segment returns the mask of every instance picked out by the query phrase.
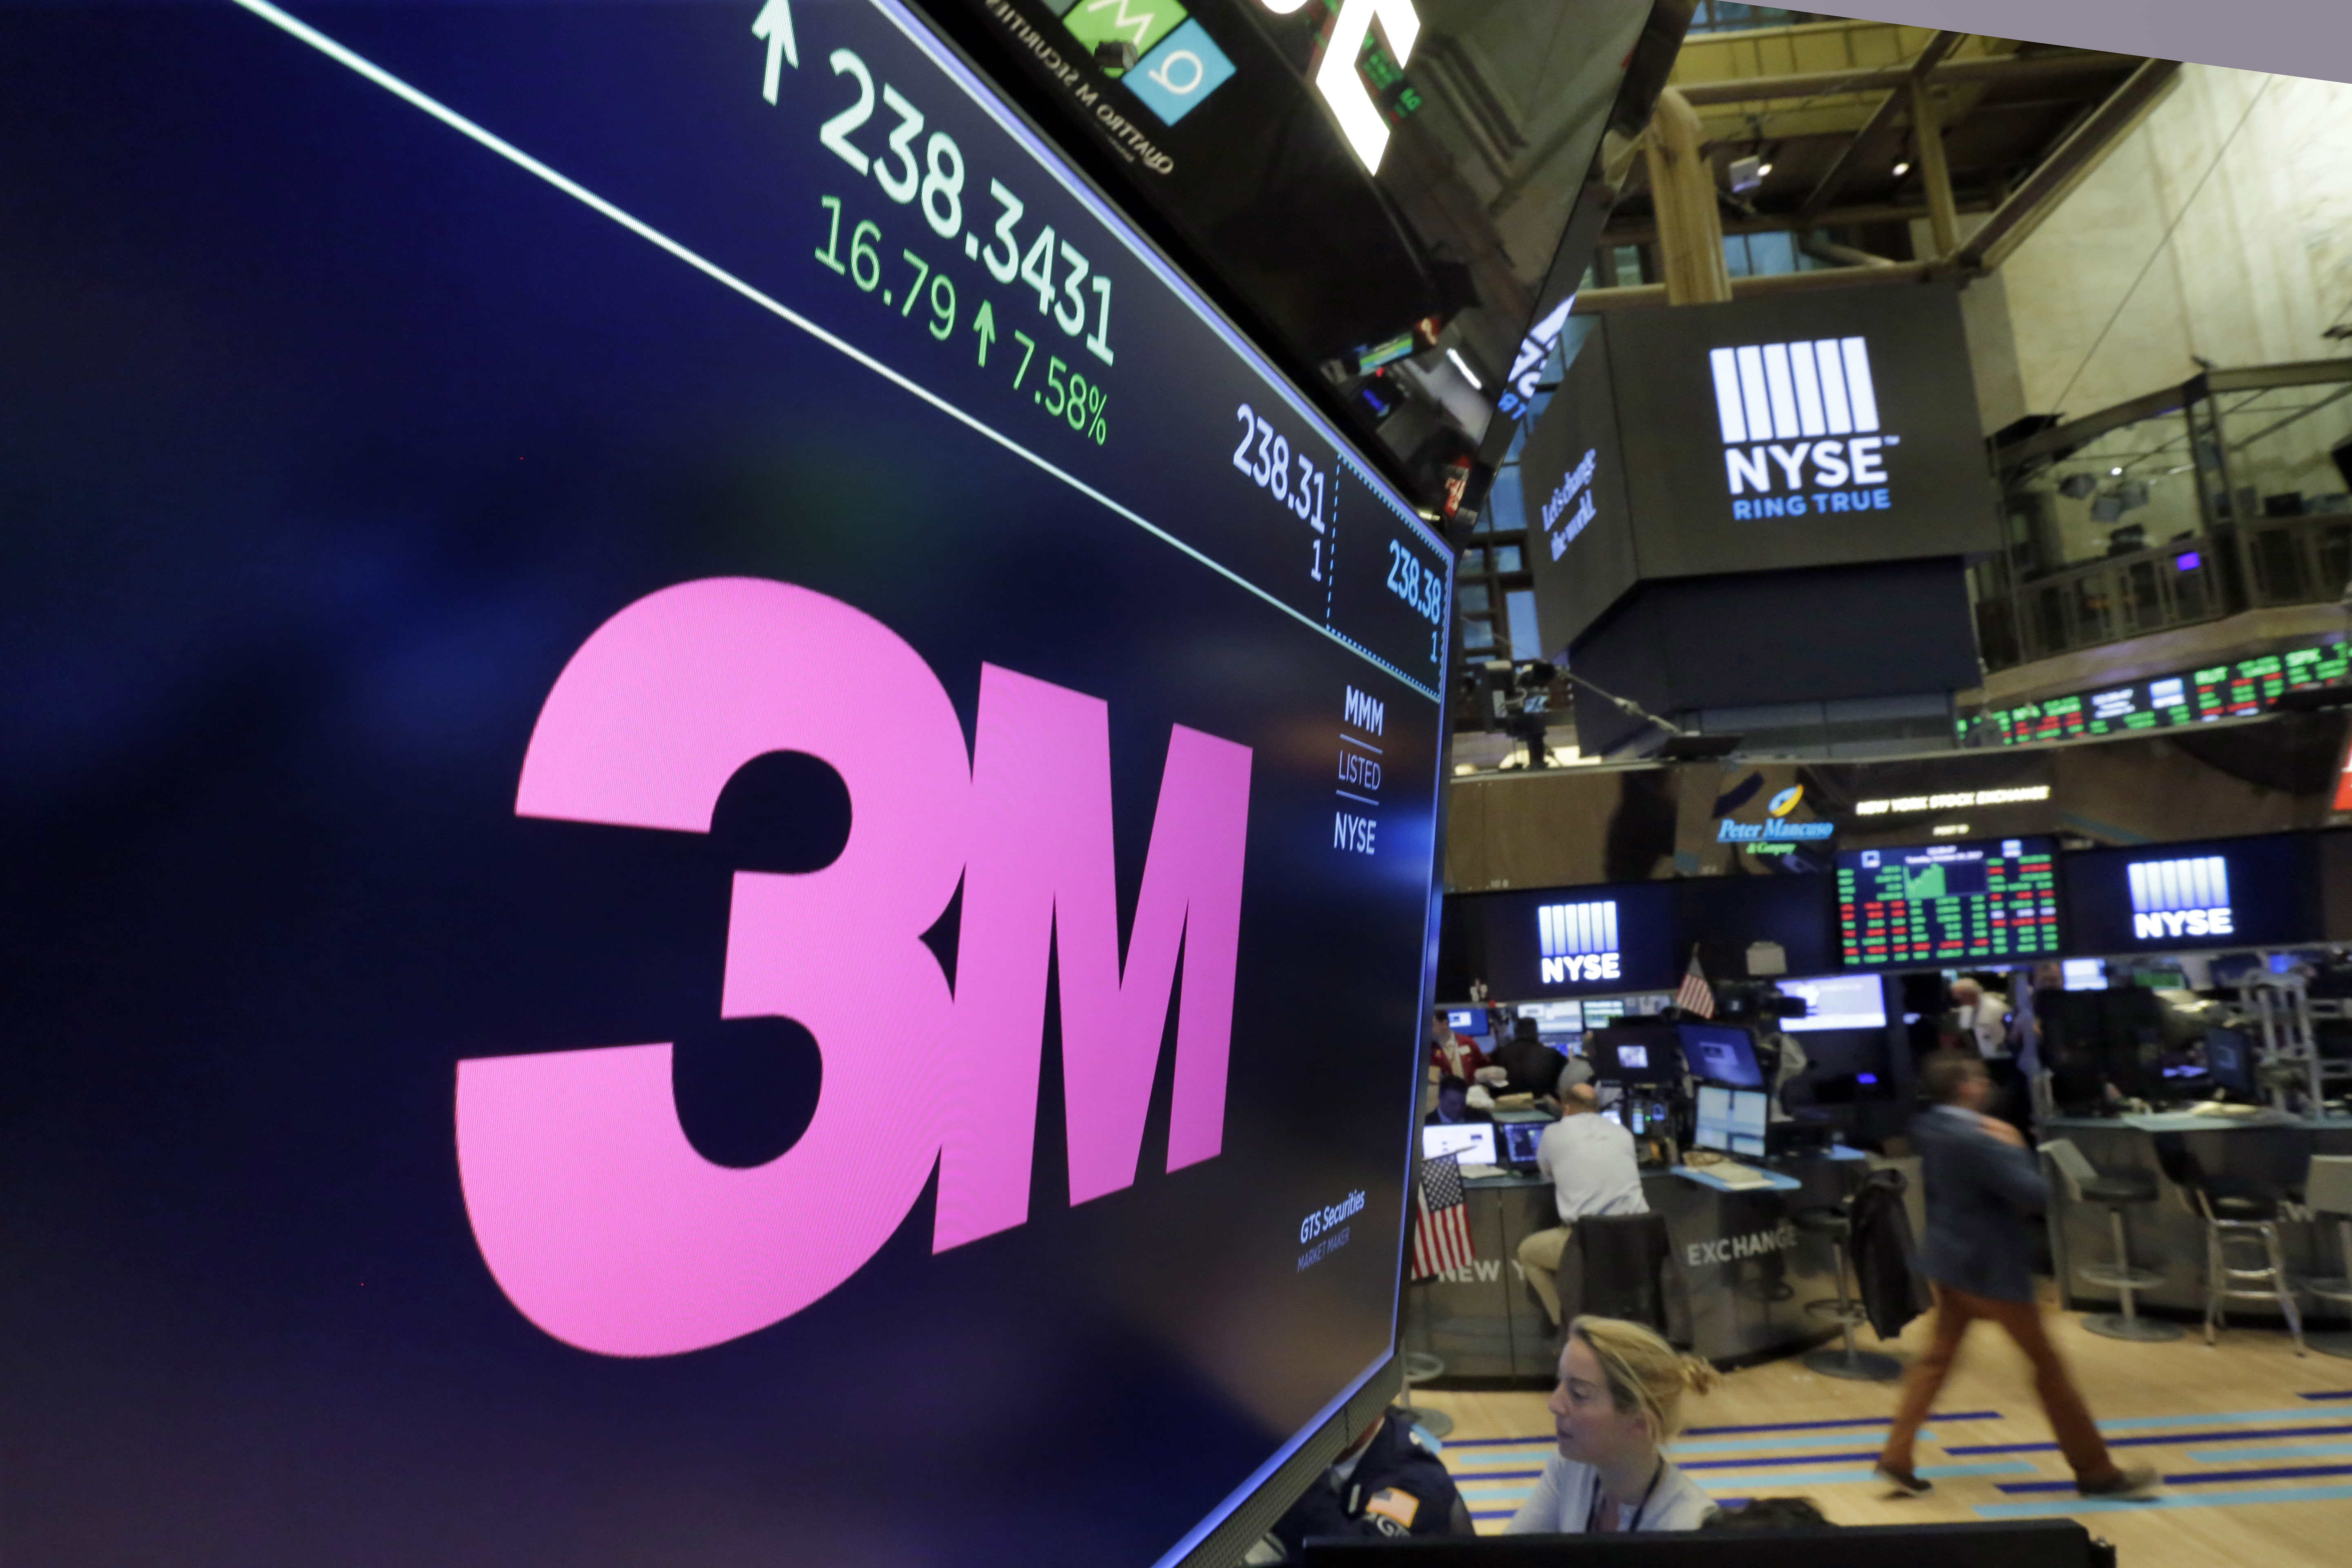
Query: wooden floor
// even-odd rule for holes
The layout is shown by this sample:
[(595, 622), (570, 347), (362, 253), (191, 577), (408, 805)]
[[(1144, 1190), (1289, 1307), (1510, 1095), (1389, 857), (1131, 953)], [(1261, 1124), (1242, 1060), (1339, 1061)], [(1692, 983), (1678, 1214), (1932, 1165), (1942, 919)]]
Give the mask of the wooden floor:
[[(2151, 1504), (2086, 1503), (2076, 1496), (2038, 1405), (2024, 1357), (1990, 1324), (1975, 1328), (1936, 1408), (1961, 1418), (1930, 1419), (1916, 1461), (1936, 1489), (1923, 1499), (1895, 1498), (1867, 1475), (1895, 1401), (1896, 1386), (1821, 1378), (1792, 1359), (1735, 1373), (1710, 1396), (1685, 1404), (1687, 1432), (1672, 1453), (1718, 1500), (1804, 1495), (1841, 1525), (2058, 1515), (2075, 1517), (2116, 1545), (2123, 1568), (2206, 1568), (2210, 1564), (2352, 1564), (2352, 1362), (2315, 1353), (2298, 1359), (2282, 1331), (2227, 1331), (2211, 1350), (2194, 1331), (2178, 1343), (2126, 1343), (2087, 1334), (2073, 1314), (2056, 1317), (2052, 1331), (2121, 1463), (2155, 1465), (2168, 1479), (2165, 1497)], [(1552, 1446), (1544, 1392), (1452, 1391), (1415, 1387), (1413, 1402), (1454, 1418), (1444, 1453), (1483, 1532), (1501, 1531)], [(1925, 1344), (1925, 1318), (1886, 1348), (1907, 1360)]]

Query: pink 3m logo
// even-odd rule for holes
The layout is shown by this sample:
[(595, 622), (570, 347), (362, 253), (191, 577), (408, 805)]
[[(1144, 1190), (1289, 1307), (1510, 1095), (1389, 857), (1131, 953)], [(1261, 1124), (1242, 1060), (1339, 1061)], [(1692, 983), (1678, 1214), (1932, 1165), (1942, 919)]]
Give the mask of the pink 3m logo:
[[(465, 1060), (457, 1070), (457, 1148), (464, 1197), (477, 1242), (497, 1282), (524, 1316), (555, 1338), (604, 1355), (656, 1357), (703, 1349), (777, 1323), (837, 1288), (880, 1249), (939, 1167), (935, 1253), (1027, 1220), (1050, 942), (1058, 954), (1071, 1196), (1076, 1205), (1132, 1185), (1179, 958), (1182, 954), (1168, 1169), (1213, 1158), (1221, 1150), (1246, 838), (1251, 751), (1228, 741), (1172, 726), (1138, 907), (1120, 963), (1107, 705), (1095, 698), (984, 664), (971, 752), (946, 692), (915, 649), (872, 616), (813, 591), (769, 580), (712, 579), (666, 588), (625, 607), (592, 635), (562, 671), (537, 721), (522, 768), (516, 811), (528, 816), (704, 833), (729, 778), (763, 752), (803, 751), (836, 769), (850, 795), (853, 827), (836, 861), (807, 875), (736, 873), (721, 989), (723, 1016), (789, 1016), (811, 1030), (824, 1055), (820, 1103), (798, 1143), (757, 1169), (721, 1168), (696, 1153), (677, 1121), (667, 1042)], [(962, 879), (955, 990), (922, 940)]]

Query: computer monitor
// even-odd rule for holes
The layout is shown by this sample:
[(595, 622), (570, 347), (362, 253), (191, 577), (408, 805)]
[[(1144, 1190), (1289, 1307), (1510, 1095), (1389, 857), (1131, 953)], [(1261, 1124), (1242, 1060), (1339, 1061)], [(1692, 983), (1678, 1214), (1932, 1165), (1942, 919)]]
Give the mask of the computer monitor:
[(1781, 1032), (1793, 1033), (1851, 1028), (1883, 1028), (1886, 1022), (1884, 997), (1884, 981), (1874, 973), (1777, 980), (1777, 988), (1785, 996), (1807, 1002), (1809, 1011), (1803, 1016), (1773, 1019)]
[(2108, 984), (2105, 961), (2091, 957), (2087, 959), (2068, 959), (2062, 962), (2062, 974), (2063, 988), (2069, 991), (2106, 990)]
[(1743, 1157), (1765, 1156), (1769, 1097), (1761, 1091), (1702, 1085), (1698, 1088), (1694, 1145)]
[(1684, 1073), (1680, 1037), (1675, 1026), (1649, 1024), (1617, 1024), (1587, 1037), (1587, 1049), (1598, 1080), (1627, 1085), (1670, 1086), (1681, 1083)]
[(1588, 1031), (1601, 1028), (1623, 1017), (1627, 1012), (1624, 998), (1604, 998), (1594, 1000), (1586, 1000), (1581, 1005), (1583, 1026)]
[[(0, 662), (0, 1089), (6, 1163), (0, 1555), (16, 1563), (802, 1563), (1229, 1564), (1217, 1525), (1394, 1384), (1399, 1273), (1434, 965), (1454, 554), (1368, 449), (1236, 327), (1297, 346), (1121, 218), (1087, 110), (1077, 163), (1044, 140), (1037, 88), (993, 89), (970, 4), (170, 5), (143, 12), (0, 0), (6, 110)], [(1233, 5), (1202, 15), (1243, 79), (1185, 107), (1188, 174), (1238, 99), (1274, 102), (1307, 186), (1370, 185), (1322, 105)], [(1072, 86), (1171, 147), (1139, 69), (1110, 82), (1045, 4), (998, 8), (1056, 33)]]
[(2207, 1070), (2215, 1086), (2252, 1100), (2258, 1096), (2252, 1041), (2243, 1032), (2214, 1025), (2205, 1031), (2205, 1058)]
[(1433, 1159), (1454, 1153), (1464, 1163), (1491, 1165), (1497, 1163), (1495, 1124), (1487, 1122), (1428, 1124), (1422, 1129), (1423, 1158)]
[(1765, 1154), (1769, 1101), (1769, 1096), (1763, 1092), (1751, 1090), (1731, 1090), (1727, 1121), (1729, 1132), (1728, 1152), (1739, 1157), (1761, 1157)]
[(1727, 1152), (1730, 1147), (1731, 1131), (1731, 1089), (1709, 1085), (1701, 1085), (1696, 1091), (1696, 1113), (1693, 1143), (1697, 1147)]
[(1684, 1057), (1693, 1079), (1733, 1088), (1762, 1089), (1763, 1078), (1751, 1034), (1744, 1027), (1737, 1026), (1685, 1024), (1677, 1026)]
[(1808, 1527), (1751, 1531), (1642, 1531), (1557, 1535), (1310, 1538), (1304, 1553), (1304, 1568), (1782, 1568), (1792, 1561), (1815, 1568), (2092, 1568), (2116, 1555), (2078, 1521), (2068, 1519), (1888, 1526)]
[(1447, 1025), (1456, 1033), (1473, 1037), (1486, 1037), (1489, 1033), (1488, 1012), (1482, 1005), (1446, 1009)]
[(1542, 1136), (1550, 1123), (1547, 1121), (1510, 1121), (1497, 1124), (1503, 1136), (1504, 1163), (1517, 1166), (1529, 1166), (1536, 1163)]
[(1586, 1005), (1575, 1000), (1520, 1004), (1516, 1009), (1516, 1016), (1535, 1019), (1540, 1037), (1579, 1035), (1585, 1027)]

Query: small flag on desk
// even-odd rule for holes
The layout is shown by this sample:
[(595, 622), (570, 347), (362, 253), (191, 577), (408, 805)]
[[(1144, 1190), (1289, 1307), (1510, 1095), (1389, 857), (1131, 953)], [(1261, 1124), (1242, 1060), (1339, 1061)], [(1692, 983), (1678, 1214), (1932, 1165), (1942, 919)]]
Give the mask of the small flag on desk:
[(1444, 1271), (1468, 1268), (1475, 1258), (1467, 1221), (1465, 1195), (1456, 1154), (1449, 1153), (1423, 1161), (1417, 1197), (1418, 1210), (1413, 1237), (1413, 1279), (1426, 1279)]
[(1694, 946), (1686, 973), (1676, 993), (1675, 1005), (1684, 1011), (1712, 1018), (1715, 1014), (1715, 999), (1699, 962), (1698, 950)]

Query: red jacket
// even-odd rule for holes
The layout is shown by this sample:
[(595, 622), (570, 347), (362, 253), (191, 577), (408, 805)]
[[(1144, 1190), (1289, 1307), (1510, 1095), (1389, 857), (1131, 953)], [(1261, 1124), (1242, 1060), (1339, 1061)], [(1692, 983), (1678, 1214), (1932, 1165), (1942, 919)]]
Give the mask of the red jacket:
[(1452, 1046), (1433, 1045), (1430, 1060), (1448, 1076), (1468, 1083), (1477, 1070), (1491, 1065), (1488, 1057), (1467, 1037), (1449, 1030)]

